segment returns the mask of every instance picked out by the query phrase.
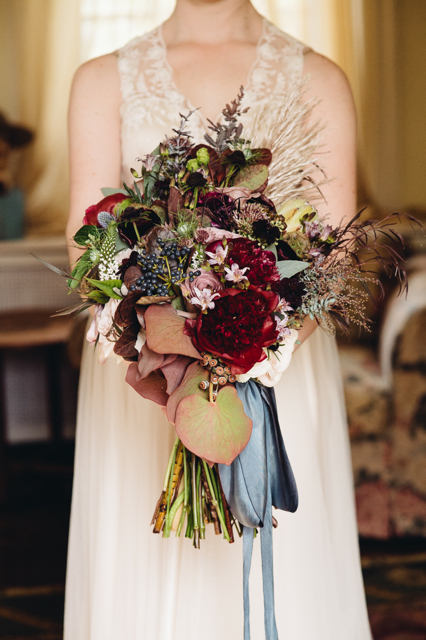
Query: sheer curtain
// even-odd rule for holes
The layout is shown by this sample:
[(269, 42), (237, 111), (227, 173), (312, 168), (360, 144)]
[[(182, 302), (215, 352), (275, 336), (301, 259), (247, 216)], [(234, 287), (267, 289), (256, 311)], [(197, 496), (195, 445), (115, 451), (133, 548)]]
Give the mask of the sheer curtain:
[[(0, 107), (6, 110), (8, 116), (35, 128), (38, 137), (33, 148), (25, 152), (22, 166), (21, 179), (28, 191), (28, 230), (34, 234), (57, 233), (63, 231), (67, 214), (66, 109), (72, 76), (79, 63), (89, 58), (114, 50), (136, 35), (154, 28), (172, 12), (176, 0), (0, 0), (1, 85)], [(372, 199), (383, 208), (399, 206), (400, 183), (398, 121), (396, 106), (396, 0), (258, 0), (252, 0), (257, 9), (281, 28), (336, 61), (348, 74), (358, 107), (360, 138), (360, 171), (368, 200)]]

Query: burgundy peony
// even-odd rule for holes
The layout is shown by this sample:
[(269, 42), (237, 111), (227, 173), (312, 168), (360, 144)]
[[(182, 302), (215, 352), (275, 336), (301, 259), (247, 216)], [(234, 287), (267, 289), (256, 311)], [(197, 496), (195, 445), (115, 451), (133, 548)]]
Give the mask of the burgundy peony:
[(262, 348), (274, 344), (277, 338), (276, 322), (272, 314), (278, 304), (279, 298), (274, 292), (261, 290), (251, 287), (247, 290), (229, 289), (219, 292), (220, 297), (215, 299), (215, 308), (206, 314), (201, 314), (194, 320), (186, 320), (185, 333), (191, 336), (193, 343), (199, 351), (206, 351), (221, 358), (225, 363), (229, 364), (234, 375), (245, 373), (251, 369), (256, 362), (264, 360), (266, 356)]
[[(267, 285), (271, 285), (280, 281), (280, 276), (276, 266), (276, 260), (274, 254), (270, 251), (266, 251), (259, 247), (256, 242), (243, 238), (238, 238), (231, 241), (233, 248), (230, 250), (227, 262), (231, 265), (235, 263), (242, 269), (248, 266), (249, 270), (245, 274), (249, 280), (250, 284), (257, 288), (266, 289)], [(216, 241), (207, 247), (207, 251), (214, 252), (220, 241)]]
[(94, 225), (100, 227), (98, 220), (98, 214), (104, 211), (112, 215), (115, 206), (124, 200), (129, 197), (121, 193), (117, 193), (106, 197), (96, 204), (91, 206), (87, 208), (85, 212), (85, 216), (83, 220), (83, 225)]

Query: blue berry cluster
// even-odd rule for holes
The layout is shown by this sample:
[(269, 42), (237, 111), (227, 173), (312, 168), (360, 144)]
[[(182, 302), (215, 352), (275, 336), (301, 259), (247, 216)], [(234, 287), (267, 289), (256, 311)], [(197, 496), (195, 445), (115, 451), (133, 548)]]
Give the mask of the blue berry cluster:
[(142, 275), (129, 288), (130, 291), (140, 290), (146, 296), (168, 296), (170, 287), (186, 278), (186, 261), (191, 248), (185, 247), (179, 247), (176, 242), (167, 242), (158, 238), (157, 242), (161, 250), (159, 254), (155, 253), (148, 253), (144, 248), (137, 256), (137, 261), (142, 269)]

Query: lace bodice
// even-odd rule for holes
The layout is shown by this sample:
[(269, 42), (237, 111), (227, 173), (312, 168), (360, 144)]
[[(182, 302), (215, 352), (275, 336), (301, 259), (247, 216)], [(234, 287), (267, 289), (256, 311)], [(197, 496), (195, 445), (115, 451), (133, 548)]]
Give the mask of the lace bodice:
[[(173, 71), (167, 60), (167, 49), (162, 36), (161, 26), (146, 34), (135, 38), (117, 52), (122, 95), (121, 115), (122, 155), (122, 168), (123, 180), (130, 177), (129, 168), (135, 165), (135, 159), (153, 150), (166, 134), (170, 135), (173, 127), (178, 124), (179, 112), (185, 113), (194, 108), (176, 86), (173, 79)], [(250, 106), (250, 110), (244, 116), (246, 123), (254, 118), (256, 109), (267, 102), (280, 101), (294, 83), (300, 79), (303, 67), (303, 55), (306, 48), (303, 44), (286, 34), (264, 19), (262, 33), (257, 46), (257, 57), (251, 69), (245, 86), (244, 106)], [(191, 118), (191, 134), (196, 142), (202, 142), (207, 129), (207, 123), (201, 111), (196, 111)]]

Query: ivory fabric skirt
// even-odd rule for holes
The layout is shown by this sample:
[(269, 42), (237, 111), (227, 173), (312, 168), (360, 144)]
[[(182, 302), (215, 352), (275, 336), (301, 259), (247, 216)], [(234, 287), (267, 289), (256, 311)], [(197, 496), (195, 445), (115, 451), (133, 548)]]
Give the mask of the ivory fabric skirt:
[[(85, 345), (79, 397), (75, 468), (67, 572), (64, 640), (192, 640), (243, 639), (242, 541), (229, 545), (210, 526), (198, 552), (188, 539), (153, 535), (150, 521), (162, 488), (166, 466), (175, 435), (159, 406), (141, 398), (125, 382), (126, 363), (117, 364), (113, 357), (100, 366), (92, 347)], [(282, 640), (371, 640), (360, 565), (349, 446), (340, 371), (335, 340), (318, 329), (299, 349), (275, 390), (282, 432), (299, 490), (299, 508), (295, 514), (273, 512), (280, 525), (274, 531), (275, 600), (278, 631)], [(256, 538), (251, 575), (251, 640), (264, 639), (260, 541)]]

